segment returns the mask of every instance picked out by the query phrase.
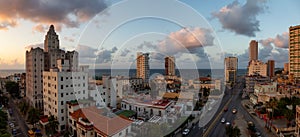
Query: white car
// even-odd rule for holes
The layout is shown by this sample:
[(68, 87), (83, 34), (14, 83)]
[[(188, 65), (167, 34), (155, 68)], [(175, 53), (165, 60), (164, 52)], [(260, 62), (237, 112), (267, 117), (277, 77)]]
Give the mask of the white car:
[(189, 134), (190, 130), (188, 129), (184, 129), (182, 133), (184, 135), (185, 135)]
[(222, 118), (221, 121), (221, 123), (225, 123), (226, 119), (225, 121), (225, 118)]
[(226, 126), (230, 126), (230, 122), (226, 122)]

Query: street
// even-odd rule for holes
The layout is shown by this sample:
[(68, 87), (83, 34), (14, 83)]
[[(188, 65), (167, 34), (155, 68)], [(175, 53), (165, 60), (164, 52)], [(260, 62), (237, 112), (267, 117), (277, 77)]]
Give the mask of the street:
[(16, 130), (17, 128), (17, 132), (16, 136), (19, 137), (27, 137), (27, 132), (29, 129), (27, 125), (26, 126), (26, 122), (23, 117), (19, 112), (17, 109), (17, 107), (13, 101), (11, 100), (13, 99), (9, 99), (8, 107), (9, 105), (9, 107), (12, 111), (12, 115), (10, 119), (8, 120), (14, 123)]

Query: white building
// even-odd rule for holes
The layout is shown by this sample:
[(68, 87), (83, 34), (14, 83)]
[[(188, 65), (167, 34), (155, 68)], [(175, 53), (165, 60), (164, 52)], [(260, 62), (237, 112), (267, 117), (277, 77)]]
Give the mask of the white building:
[(57, 59), (57, 64), (58, 68), (54, 68), (49, 71), (50, 72), (44, 71), (43, 74), (43, 91), (44, 99), (43, 97), (44, 105), (44, 114), (50, 116), (50, 115), (54, 115), (57, 119), (59, 123), (58, 131), (65, 130), (67, 121), (67, 111), (66, 107), (67, 107), (66, 103), (67, 101), (84, 99), (88, 99), (88, 73), (84, 72), (73, 72), (69, 71), (69, 60), (59, 59), (58, 61)]
[(268, 73), (267, 72), (268, 65), (267, 64), (262, 62), (258, 60), (254, 60), (250, 61), (248, 68), (248, 75), (251, 75), (258, 74), (262, 76), (266, 77)]

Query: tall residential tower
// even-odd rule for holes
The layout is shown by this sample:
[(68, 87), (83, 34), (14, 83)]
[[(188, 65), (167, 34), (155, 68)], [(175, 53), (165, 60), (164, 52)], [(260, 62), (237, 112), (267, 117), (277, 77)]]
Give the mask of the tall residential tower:
[(300, 79), (300, 25), (296, 26), (291, 26), (289, 29), (289, 74), (292, 75), (298, 80)]
[(169, 56), (165, 57), (165, 75), (170, 76), (174, 76), (175, 74), (175, 58), (172, 56)]
[(139, 52), (137, 54), (137, 61), (136, 66), (137, 64), (136, 69), (137, 73), (135, 74), (137, 74), (137, 78), (142, 78), (145, 83), (148, 83), (150, 74), (149, 63), (149, 53), (145, 53)]
[(225, 69), (225, 82), (228, 83), (235, 83), (236, 79), (237, 72), (238, 66), (238, 58), (236, 57), (226, 57), (224, 61)]
[(254, 40), (251, 40), (250, 44), (249, 45), (249, 62), (252, 60), (258, 60), (258, 42)]

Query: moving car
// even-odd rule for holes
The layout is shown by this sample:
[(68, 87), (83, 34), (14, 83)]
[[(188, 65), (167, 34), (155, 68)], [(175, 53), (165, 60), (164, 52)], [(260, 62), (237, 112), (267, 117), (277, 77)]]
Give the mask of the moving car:
[(183, 130), (182, 134), (185, 135), (189, 134), (190, 130), (186, 128), (186, 129)]
[(233, 108), (235, 109), (232, 109), (232, 113), (235, 114), (237, 113), (237, 109)]
[(225, 123), (225, 118), (222, 118), (221, 121), (221, 123)]
[(225, 107), (224, 110), (224, 112), (227, 112), (228, 111), (228, 107)]
[(230, 122), (226, 122), (226, 126), (230, 126)]

